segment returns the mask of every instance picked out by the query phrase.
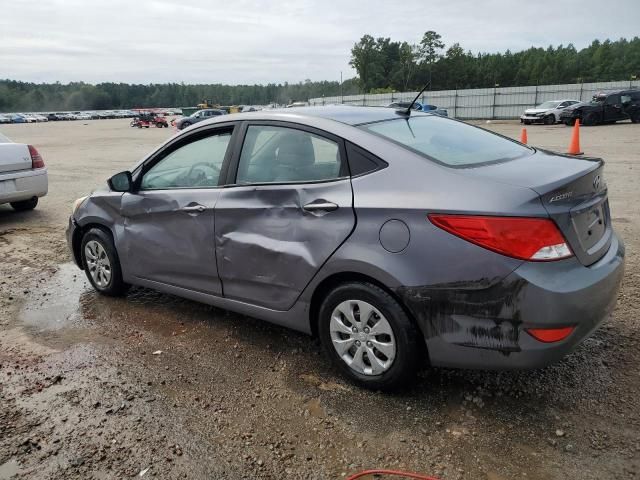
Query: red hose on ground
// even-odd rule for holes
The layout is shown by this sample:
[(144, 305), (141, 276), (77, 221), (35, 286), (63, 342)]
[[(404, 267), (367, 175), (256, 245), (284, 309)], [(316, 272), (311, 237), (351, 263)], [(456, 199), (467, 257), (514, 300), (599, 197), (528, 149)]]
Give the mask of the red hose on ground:
[(401, 477), (409, 478), (417, 480), (438, 480), (437, 478), (420, 474), (398, 471), (382, 469), (373, 469), (371, 470), (366, 470), (355, 474), (348, 477), (346, 480), (354, 480), (362, 477), (368, 475), (385, 475)]

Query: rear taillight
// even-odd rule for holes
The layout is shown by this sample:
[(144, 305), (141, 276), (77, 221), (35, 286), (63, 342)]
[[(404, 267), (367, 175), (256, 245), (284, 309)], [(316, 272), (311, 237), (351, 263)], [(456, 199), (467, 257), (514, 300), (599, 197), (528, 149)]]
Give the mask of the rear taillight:
[(43, 160), (42, 157), (34, 146), (30, 145), (28, 145), (28, 147), (30, 154), (32, 162), (32, 168), (34, 169), (39, 168), (43, 168), (45, 165)]
[(552, 261), (572, 256), (572, 252), (555, 223), (549, 219), (537, 218), (479, 216), (431, 214), (427, 217), (435, 225), (450, 233), (477, 245), (507, 256), (528, 261)]

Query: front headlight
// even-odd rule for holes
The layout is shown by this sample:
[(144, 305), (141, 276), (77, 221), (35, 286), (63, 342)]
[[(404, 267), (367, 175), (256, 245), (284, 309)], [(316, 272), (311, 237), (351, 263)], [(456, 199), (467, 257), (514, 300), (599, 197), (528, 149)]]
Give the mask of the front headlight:
[(84, 196), (75, 200), (72, 207), (72, 214), (76, 214), (75, 213), (77, 210), (88, 197), (89, 196)]

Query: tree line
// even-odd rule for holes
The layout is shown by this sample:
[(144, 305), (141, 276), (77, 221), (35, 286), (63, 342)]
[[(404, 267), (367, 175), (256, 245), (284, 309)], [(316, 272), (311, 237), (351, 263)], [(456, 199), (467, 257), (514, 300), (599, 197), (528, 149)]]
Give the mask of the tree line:
[(350, 79), (343, 82), (342, 87), (339, 81), (324, 81), (314, 82), (310, 80), (293, 84), (239, 85), (166, 83), (168, 84), (150, 84), (102, 83), (95, 85), (82, 82), (74, 82), (66, 84), (56, 83), (49, 84), (24, 82), (12, 80), (0, 80), (0, 112), (61, 111), (124, 109), (140, 107), (179, 107), (194, 106), (206, 100), (223, 105), (264, 105), (272, 103), (283, 104), (317, 97), (355, 94), (360, 91), (356, 79)]
[(454, 43), (447, 48), (437, 31), (426, 31), (419, 43), (412, 44), (366, 34), (352, 47), (350, 64), (358, 74), (358, 84), (365, 93), (418, 90), (429, 83), (432, 90), (521, 86), (625, 80), (640, 77), (640, 38), (599, 41), (595, 40), (585, 48), (578, 50), (571, 44), (545, 48), (531, 48), (515, 53), (508, 50), (502, 53), (474, 53), (464, 50), (459, 43)]
[(0, 79), (0, 112), (35, 111), (124, 109), (140, 107), (170, 107), (193, 106), (205, 100), (224, 105), (263, 105), (273, 103), (284, 104), (294, 101), (305, 101), (311, 98), (368, 93), (417, 90), (428, 84), (432, 90), (555, 84), (621, 80), (640, 77), (640, 38), (598, 41), (594, 40), (588, 47), (578, 50), (572, 45), (543, 48), (530, 48), (521, 52), (483, 53), (474, 54), (455, 43), (447, 48), (437, 31), (426, 31), (417, 44), (365, 35), (352, 47), (350, 63), (357, 72), (357, 77), (343, 81), (310, 81), (292, 83), (257, 85), (189, 84), (179, 83), (151, 84), (103, 83), (95, 85), (82, 82), (62, 83), (34, 83)]

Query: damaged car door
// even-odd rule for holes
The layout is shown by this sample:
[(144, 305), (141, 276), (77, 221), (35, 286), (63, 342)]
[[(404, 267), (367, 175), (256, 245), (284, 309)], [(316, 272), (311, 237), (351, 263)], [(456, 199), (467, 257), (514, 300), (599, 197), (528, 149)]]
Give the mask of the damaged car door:
[(332, 135), (306, 127), (279, 122), (252, 123), (244, 124), (244, 140), (239, 158), (230, 169), (230, 185), (222, 191), (215, 210), (217, 260), (225, 297), (279, 310), (288, 310), (322, 265), (352, 232), (355, 223), (351, 184), (343, 142)]
[(214, 209), (220, 193), (220, 180), (233, 131), (231, 126), (191, 134), (177, 145), (171, 146), (146, 163), (137, 177), (135, 191), (123, 194), (121, 210), (125, 233), (123, 237), (126, 272), (139, 279), (214, 295), (221, 295), (222, 291), (215, 258), (214, 235)]

